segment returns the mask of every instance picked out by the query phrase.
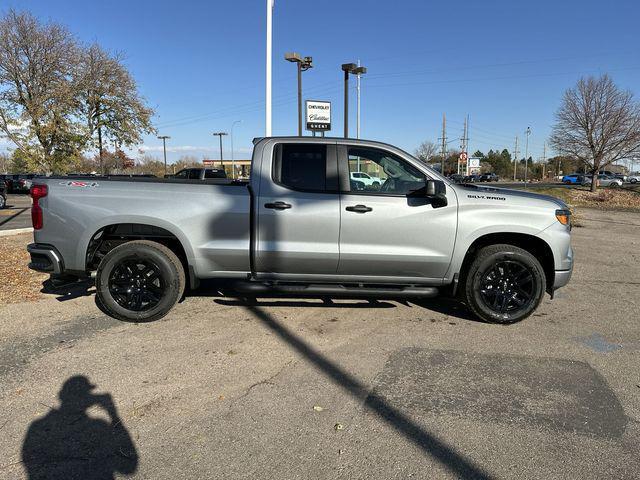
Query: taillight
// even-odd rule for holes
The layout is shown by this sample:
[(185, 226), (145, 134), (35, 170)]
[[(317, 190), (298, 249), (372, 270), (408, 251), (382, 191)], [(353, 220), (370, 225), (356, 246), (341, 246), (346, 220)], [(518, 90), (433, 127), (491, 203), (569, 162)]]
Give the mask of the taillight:
[(30, 194), (33, 200), (31, 211), (32, 223), (34, 230), (38, 230), (42, 228), (43, 224), (43, 212), (41, 207), (39, 204), (39, 199), (46, 197), (48, 193), (48, 189), (47, 185), (41, 184), (33, 184), (30, 190)]

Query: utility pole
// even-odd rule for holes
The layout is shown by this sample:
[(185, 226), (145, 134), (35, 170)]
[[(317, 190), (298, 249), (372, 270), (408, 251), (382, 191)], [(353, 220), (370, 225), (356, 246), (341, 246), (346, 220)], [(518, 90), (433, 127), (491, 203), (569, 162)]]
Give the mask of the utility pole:
[[(359, 72), (357, 75), (357, 117), (356, 122), (357, 120), (356, 131), (356, 138), (360, 140), (360, 109), (361, 87), (361, 76)], [(357, 64), (359, 68), (360, 66), (360, 60), (358, 58)]]
[(214, 132), (213, 135), (219, 137), (220, 152), (220, 156), (221, 166), (222, 164), (223, 158), (222, 141), (222, 137), (228, 135), (228, 133), (224, 132)]
[[(469, 153), (468, 150), (468, 125), (469, 115), (467, 115), (465, 119), (463, 136), (461, 140), (462, 144), (461, 149), (463, 153), (466, 153), (467, 163), (468, 164)], [(460, 161), (460, 157), (458, 157), (457, 172), (459, 175), (461, 168)], [(468, 172), (468, 167), (467, 170)]]
[(442, 157), (441, 166), (441, 172), (440, 172), (444, 177), (444, 168), (446, 156), (446, 143), (447, 139), (446, 134), (446, 115), (447, 114), (443, 113), (442, 134), (442, 138), (441, 153)]
[(241, 123), (241, 120), (237, 120), (232, 123), (231, 131), (230, 129), (231, 155), (232, 180), (233, 179), (235, 179), (235, 162), (233, 136), (233, 131), (236, 124)]
[(529, 137), (531, 133), (531, 128), (527, 126), (527, 130), (525, 131), (526, 137), (525, 158), (525, 170), (524, 175), (525, 189), (526, 187), (527, 178), (528, 162), (528, 153)]
[(516, 181), (517, 171), (518, 156), (519, 152), (518, 149), (518, 136), (516, 136), (515, 139), (514, 159), (514, 167), (513, 178), (514, 182)]
[(543, 154), (542, 163), (543, 167), (542, 174), (542, 180), (544, 181), (545, 174), (546, 160), (546, 140), (543, 145)]
[(162, 140), (163, 142), (164, 163), (164, 173), (166, 176), (167, 172), (167, 166), (166, 147), (166, 140), (172, 138), (169, 136), (164, 135), (162, 136), (158, 136), (157, 138)]

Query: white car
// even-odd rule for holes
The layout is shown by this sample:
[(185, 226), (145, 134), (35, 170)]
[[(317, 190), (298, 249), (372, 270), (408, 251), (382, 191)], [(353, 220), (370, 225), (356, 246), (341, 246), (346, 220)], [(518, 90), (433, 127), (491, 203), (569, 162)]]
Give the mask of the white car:
[(382, 183), (379, 177), (376, 177), (364, 172), (351, 172), (350, 175), (351, 180), (359, 181), (363, 183), (367, 186), (376, 185), (374, 184), (381, 185)]
[(628, 175), (627, 177), (627, 181), (634, 184), (640, 182), (640, 174), (635, 174), (633, 175)]

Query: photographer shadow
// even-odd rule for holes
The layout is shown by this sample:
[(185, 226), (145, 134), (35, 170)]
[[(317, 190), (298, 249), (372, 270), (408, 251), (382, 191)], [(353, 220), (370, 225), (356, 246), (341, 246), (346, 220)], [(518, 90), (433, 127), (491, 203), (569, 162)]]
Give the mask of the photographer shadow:
[[(22, 460), (29, 480), (42, 479), (67, 479), (110, 480), (115, 478), (115, 474), (133, 474), (138, 468), (138, 454), (130, 435), (119, 417), (110, 394), (95, 394), (91, 392), (95, 387), (85, 376), (73, 376), (64, 383), (59, 393), (60, 407), (51, 409), (45, 416), (31, 423), (24, 440), (22, 450)], [(99, 406), (109, 417), (109, 421), (87, 415), (93, 406)]]

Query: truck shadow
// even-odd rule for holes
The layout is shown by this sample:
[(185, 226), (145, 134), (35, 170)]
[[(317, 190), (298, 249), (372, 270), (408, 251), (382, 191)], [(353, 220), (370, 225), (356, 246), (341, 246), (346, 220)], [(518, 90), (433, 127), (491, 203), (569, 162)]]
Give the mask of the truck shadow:
[(55, 281), (50, 279), (44, 281), (42, 285), (41, 293), (55, 295), (57, 300), (61, 302), (95, 294), (95, 284), (92, 278), (80, 280), (73, 279), (68, 281), (60, 280)]

